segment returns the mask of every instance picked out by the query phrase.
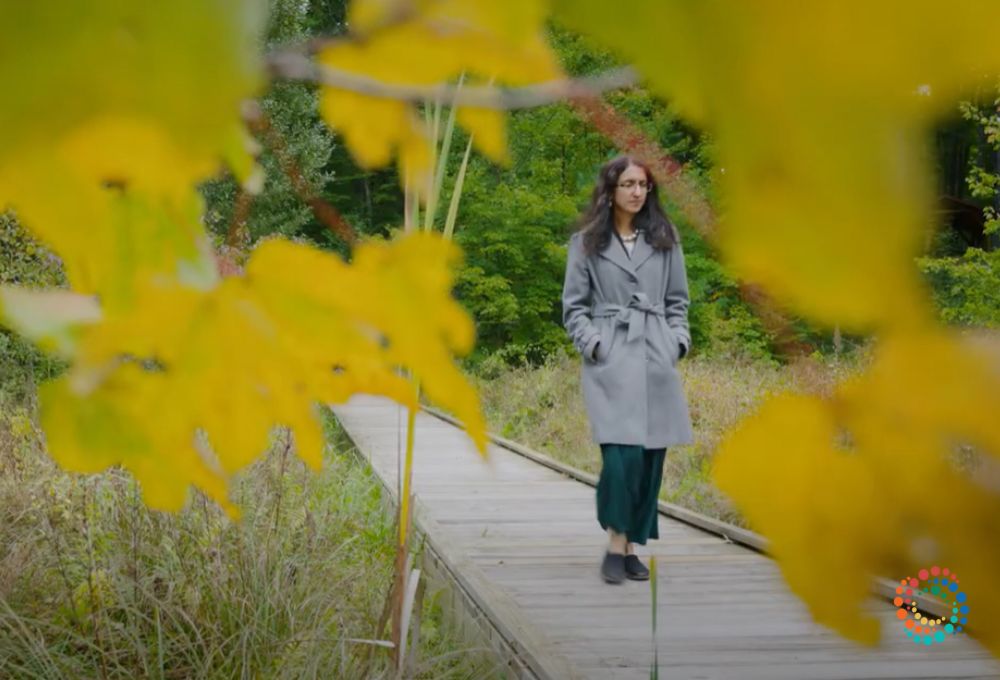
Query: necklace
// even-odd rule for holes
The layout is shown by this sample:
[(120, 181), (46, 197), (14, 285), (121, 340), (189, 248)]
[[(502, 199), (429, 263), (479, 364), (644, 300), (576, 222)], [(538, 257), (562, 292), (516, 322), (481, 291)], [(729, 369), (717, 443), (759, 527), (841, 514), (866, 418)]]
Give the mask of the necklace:
[(638, 232), (637, 230), (626, 236), (619, 236), (623, 241), (627, 243), (636, 241), (638, 237)]

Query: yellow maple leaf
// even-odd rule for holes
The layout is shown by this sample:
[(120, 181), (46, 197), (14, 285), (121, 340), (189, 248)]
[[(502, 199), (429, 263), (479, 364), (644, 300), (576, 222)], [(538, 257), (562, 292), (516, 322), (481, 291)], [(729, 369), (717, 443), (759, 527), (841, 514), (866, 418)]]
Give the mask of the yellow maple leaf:
[(784, 394), (771, 400), (754, 416), (728, 435), (716, 454), (714, 476), (719, 488), (736, 500), (751, 525), (764, 533), (791, 589), (806, 601), (817, 621), (831, 626), (852, 639), (873, 644), (878, 638), (878, 622), (860, 612), (860, 604), (868, 597), (870, 576), (861, 566), (865, 561), (864, 551), (882, 528), (873, 519), (878, 490), (870, 473), (859, 460), (835, 449), (836, 423), (831, 410), (816, 398)]
[[(53, 12), (39, 3), (2, 3), (0, 25), (18, 27), (5, 38), (0, 73), (0, 207), (14, 206), (23, 225), (62, 256), (70, 284), (80, 293), (99, 293), (105, 302), (117, 292), (125, 294), (132, 277), (117, 278), (124, 266), (136, 270), (155, 264), (146, 260), (129, 265), (126, 246), (140, 249), (164, 271), (174, 271), (178, 259), (188, 260), (203, 278), (210, 265), (199, 237), (200, 203), (192, 212), (194, 184), (215, 172), (223, 156), (243, 173), (251, 162), (235, 141), (241, 136), (240, 102), (254, 93), (261, 81), (260, 59), (254, 44), (264, 17), (260, 0), (190, 0), (136, 5), (109, 0), (97, 0), (74, 12)], [(151, 214), (134, 215), (135, 206), (123, 205), (124, 188), (129, 190), (125, 201), (145, 202), (157, 216), (165, 206), (175, 224), (168, 227)], [(122, 228), (135, 231), (126, 239), (120, 239)]]
[(467, 130), (472, 137), (473, 143), (483, 154), (506, 164), (509, 160), (507, 144), (506, 121), (505, 115), (501, 111), (471, 107), (460, 107), (455, 118), (461, 126)]
[[(872, 575), (900, 577), (932, 564), (947, 565), (962, 576), (962, 587), (979, 610), (991, 611), (1000, 601), (994, 582), (1000, 561), (994, 518), (1000, 513), (1000, 495), (954, 464), (954, 444), (973, 443), (985, 454), (1000, 458), (1000, 368), (980, 349), (940, 331), (891, 336), (883, 344), (870, 371), (842, 385), (830, 401), (796, 394), (776, 397), (727, 436), (716, 455), (714, 476), (721, 489), (734, 498), (752, 525), (765, 534), (791, 588), (806, 601), (817, 620), (860, 642), (877, 641), (877, 625), (860, 612)], [(1000, 631), (984, 622), (977, 627), (977, 635), (995, 653), (1000, 653)]]
[(558, 18), (619, 50), (648, 77), (651, 87), (677, 105), (679, 112), (711, 130), (718, 153), (720, 191), (726, 210), (719, 230), (719, 246), (738, 274), (763, 285), (801, 314), (825, 324), (863, 330), (892, 323), (919, 324), (927, 314), (925, 295), (912, 261), (933, 223), (930, 170), (924, 152), (924, 138), (934, 120), (952, 111), (959, 94), (976, 84), (983, 73), (1000, 70), (1000, 53), (993, 48), (993, 31), (1000, 19), (1000, 5), (988, 2), (959, 3), (945, 12), (932, 0), (812, 2), (791, 4), (777, 0), (735, 4), (726, 0), (640, 0), (627, 15), (618, 15), (596, 0), (559, 0), (554, 3)]
[[(324, 444), (316, 404), (341, 401), (360, 391), (383, 394), (415, 408), (414, 384), (399, 371), (411, 371), (433, 399), (464, 417), (475, 442), (485, 451), (485, 429), (476, 396), (452, 359), (472, 347), (473, 325), (451, 296), (451, 272), (459, 251), (432, 236), (415, 236), (395, 244), (360, 246), (353, 266), (311, 248), (272, 240), (257, 249), (242, 276), (218, 278), (201, 220), (203, 205), (194, 187), (224, 159), (241, 175), (251, 168), (242, 140), (238, 105), (257, 88), (260, 72), (255, 40), (262, 19), (259, 0), (187, 0), (143, 6), (99, 0), (70, 18), (29, 4), (0, 6), (0, 22), (20, 27), (5, 44), (12, 57), (0, 62), (0, 78), (8, 87), (0, 96), (0, 205), (13, 205), (26, 226), (63, 258), (71, 291), (28, 292), (7, 288), (0, 290), (0, 312), (7, 323), (73, 362), (67, 373), (41, 390), (42, 418), (51, 454), (69, 470), (94, 471), (118, 463), (135, 472), (150, 506), (177, 510), (194, 484), (234, 512), (226, 500), (228, 477), (262, 453), (275, 426), (289, 427), (304, 461), (318, 467)], [(386, 129), (400, 133), (389, 142), (419, 166), (429, 150), (409, 107), (372, 116), (379, 134)], [(449, 70), (430, 74), (444, 79), (463, 63), (458, 43), (442, 48)], [(374, 149), (369, 160), (387, 162), (389, 151)], [(520, 40), (508, 27), (501, 34)]]
[[(493, 82), (518, 85), (558, 78), (560, 71), (542, 33), (546, 4), (532, 0), (485, 0), (402, 3), (355, 0), (350, 7), (349, 24), (364, 40), (331, 43), (318, 54), (318, 63), (393, 85), (427, 85), (449, 81), (465, 73)], [(426, 193), (431, 177), (429, 141), (412, 105), (389, 98), (381, 98), (323, 86), (319, 108), (330, 126), (342, 133), (357, 161), (367, 167), (382, 166), (398, 151), (403, 175), (419, 193)], [(490, 158), (503, 163), (507, 158), (502, 114), (459, 111), (458, 122), (475, 135), (474, 144)]]
[(15, 27), (5, 38), (5, 57), (0, 64), (0, 81), (6, 85), (0, 96), (0, 167), (18, 155), (24, 159), (59, 144), (82, 127), (108, 119), (147, 127), (184, 162), (177, 168), (157, 167), (133, 146), (134, 138), (124, 135), (115, 142), (113, 126), (104, 137), (109, 147), (89, 149), (132, 167), (136, 171), (122, 180), (147, 176), (178, 177), (194, 168), (198, 180), (206, 164), (215, 166), (233, 130), (240, 129), (239, 104), (262, 84), (260, 60), (255, 41), (263, 26), (264, 4), (258, 0), (177, 0), (173, 2), (136, 5), (109, 0), (95, 0), (71, 13), (53, 12), (36, 3), (4, 3), (0, 10), (0, 24)]
[(175, 427), (177, 409), (185, 395), (170, 394), (164, 374), (147, 372), (134, 365), (126, 364), (107, 374), (96, 389), (82, 390), (74, 385), (75, 374), (67, 375), (39, 387), (40, 417), (50, 455), (66, 470), (87, 473), (99, 472), (112, 465), (122, 465), (133, 474), (141, 486), (144, 500), (151, 508), (178, 511), (186, 501), (191, 484), (198, 487), (235, 517), (238, 511), (227, 499), (225, 477), (196, 447), (195, 432)]
[[(470, 319), (451, 295), (452, 269), (459, 255), (457, 247), (434, 234), (414, 233), (393, 244), (377, 243), (360, 245), (350, 266), (331, 253), (277, 239), (265, 242), (252, 254), (244, 275), (228, 277), (208, 290), (153, 277), (135, 288), (132, 305), (108, 310), (100, 319), (78, 312), (77, 296), (67, 311), (64, 292), (35, 293), (29, 301), (45, 303), (55, 311), (43, 321), (25, 311), (23, 299), (3, 293), (5, 320), (41, 338), (72, 329), (76, 359), (68, 374), (41, 393), (42, 419), (52, 455), (67, 469), (89, 472), (119, 463), (136, 474), (148, 504), (165, 509), (180, 508), (192, 483), (224, 504), (227, 478), (263, 453), (275, 426), (286, 426), (293, 432), (299, 456), (314, 468), (320, 466), (323, 440), (316, 404), (342, 402), (357, 392), (382, 394), (414, 408), (418, 405), (414, 386), (397, 369), (409, 369), (432, 399), (462, 418), (479, 449), (485, 451), (486, 433), (476, 394), (451, 357), (472, 349), (473, 329)], [(197, 446), (197, 432), (204, 432), (213, 455), (208, 457)]]

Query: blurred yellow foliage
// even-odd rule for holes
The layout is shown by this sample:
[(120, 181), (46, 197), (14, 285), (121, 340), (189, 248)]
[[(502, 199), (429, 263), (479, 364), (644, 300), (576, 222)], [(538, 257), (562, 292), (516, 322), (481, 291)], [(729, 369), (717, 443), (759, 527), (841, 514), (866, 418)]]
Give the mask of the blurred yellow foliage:
[(979, 0), (944, 7), (932, 0), (841, 1), (792, 3), (775, 0), (735, 3), (725, 0), (637, 0), (622, 14), (595, 0), (560, 0), (554, 3), (559, 20), (608, 44), (639, 67), (653, 89), (669, 99), (685, 115), (712, 131), (724, 208), (718, 243), (736, 273), (762, 285), (795, 311), (824, 324), (863, 332), (890, 323), (920, 323), (927, 315), (927, 303), (912, 262), (935, 220), (931, 212), (934, 191), (925, 150), (926, 134), (934, 120), (953, 114), (959, 95), (1000, 69), (1000, 52), (994, 48), (1000, 4)]
[[(347, 23), (359, 40), (333, 42), (317, 55), (320, 63), (352, 74), (366, 76), (384, 84), (429, 85), (447, 82), (463, 74), (499, 84), (520, 85), (559, 78), (560, 68), (542, 35), (547, 3), (536, 0), (427, 0), (389, 2), (377, 0), (356, 0), (351, 5)], [(381, 98), (327, 86), (323, 87), (319, 109), (328, 123), (342, 133), (355, 158), (366, 167), (386, 165), (398, 148), (402, 175), (417, 194), (426, 195), (432, 176), (430, 142), (412, 104), (389, 98)], [(473, 143), (486, 155), (501, 163), (506, 160), (505, 116), (498, 112), (459, 109), (458, 122), (473, 135)]]
[[(1000, 496), (953, 463), (954, 445), (965, 441), (987, 452), (1000, 452), (1000, 432), (995, 419), (1000, 410), (1000, 367), (980, 348), (940, 332), (891, 338), (882, 344), (871, 371), (840, 386), (829, 402), (809, 395), (783, 395), (770, 400), (758, 413), (731, 432), (718, 451), (715, 472), (717, 482), (737, 500), (751, 524), (767, 535), (791, 588), (806, 600), (817, 619), (854, 639), (871, 643), (878, 639), (877, 623), (861, 613), (861, 603), (869, 596), (871, 575), (904, 575), (929, 564), (945, 564), (962, 574), (962, 586), (981, 612), (1000, 605), (1000, 592), (994, 587), (997, 566), (995, 517), (1000, 513)], [(993, 651), (998, 648), (998, 635), (985, 621), (976, 630)]]
[[(41, 388), (42, 418), (51, 455), (66, 469), (90, 472), (121, 463), (139, 478), (147, 504), (162, 509), (179, 509), (192, 483), (226, 506), (226, 479), (265, 451), (272, 427), (283, 424), (293, 431), (299, 455), (314, 468), (320, 466), (323, 438), (314, 404), (342, 402), (357, 392), (383, 394), (407, 405), (417, 405), (412, 383), (394, 371), (395, 366), (409, 366), (431, 398), (460, 415), (481, 450), (485, 445), (485, 430), (475, 393), (454, 364), (450, 353), (471, 350), (473, 334), (470, 320), (451, 297), (449, 268), (458, 256), (457, 247), (430, 234), (414, 234), (393, 245), (375, 244), (359, 246), (354, 266), (345, 265), (336, 256), (280, 240), (267, 241), (253, 253), (244, 276), (229, 277), (207, 292), (175, 284), (151, 285), (139, 291), (134, 306), (125, 313), (108, 315), (80, 331), (76, 363), (67, 375)], [(204, 431), (214, 456), (198, 448), (196, 432)], [(41, 301), (57, 293), (33, 293)], [(143, 366), (141, 359), (155, 360), (156, 366)]]
[(243, 275), (219, 279), (201, 220), (203, 205), (194, 187), (225, 159), (239, 171), (249, 170), (239, 113), (240, 100), (253, 95), (259, 81), (259, 56), (253, 48), (260, 17), (258, 2), (185, 0), (145, 7), (104, 0), (79, 8), (79, 24), (29, 4), (4, 4), (0, 11), (4, 25), (19, 27), (0, 67), (0, 82), (9, 85), (0, 96), (0, 205), (13, 205), (26, 227), (53, 248), (64, 261), (71, 291), (0, 290), (0, 313), (5, 322), (42, 346), (72, 361), (67, 374), (40, 389), (41, 417), (51, 455), (67, 469), (92, 473), (118, 463), (135, 473), (149, 506), (173, 510), (181, 507), (194, 484), (235, 514), (227, 499), (227, 478), (265, 451), (272, 428), (283, 424), (293, 431), (299, 455), (314, 468), (320, 464), (323, 440), (316, 404), (344, 401), (356, 391), (382, 394), (415, 406), (413, 383), (397, 374), (399, 367), (412, 371), (430, 398), (463, 417), (476, 444), (485, 451), (485, 428), (474, 391), (453, 363), (452, 354), (470, 351), (475, 336), (471, 321), (451, 297), (452, 269), (460, 256), (456, 247), (430, 234), (412, 235), (394, 244), (369, 244), (356, 249), (352, 266), (326, 252), (281, 241), (268, 241), (254, 252)]
[[(816, 618), (857, 641), (876, 642), (878, 625), (860, 613), (873, 574), (898, 577), (934, 561), (958, 571), (978, 611), (991, 611), (1000, 599), (992, 579), (1000, 570), (1000, 542), (992, 522), (1000, 509), (998, 494), (961, 475), (951, 462), (956, 444), (973, 444), (986, 455), (1000, 456), (1000, 372), (992, 369), (986, 355), (932, 323), (933, 312), (913, 262), (934, 223), (932, 176), (924, 147), (933, 122), (955, 111), (958, 96), (1000, 69), (1000, 51), (995, 49), (995, 27), (1000, 24), (1000, 4), (977, 1), (942, 6), (929, 0), (812, 2), (640, 0), (621, 15), (597, 0), (556, 0), (555, 10), (564, 23), (606, 42), (642, 69), (651, 86), (714, 136), (724, 212), (718, 235), (719, 249), (738, 274), (766, 286), (775, 298), (818, 324), (881, 334), (882, 346), (870, 371), (826, 400), (808, 396), (776, 396), (728, 436), (716, 456), (716, 480), (755, 527), (767, 535), (791, 588), (805, 600)], [(994, 653), (1000, 653), (1000, 628), (977, 618), (976, 630)]]
[[(265, 16), (262, 3), (255, 0), (179, 0), (168, 3), (136, 4), (99, 0), (55, 11), (41, 3), (1, 3), (0, 24), (12, 28), (4, 39), (0, 76), (0, 204), (14, 206), (23, 222), (63, 258), (69, 283), (79, 292), (110, 294), (124, 291), (120, 268), (175, 270), (183, 260), (204, 274), (212, 268), (199, 235), (200, 204), (193, 197), (193, 184), (214, 173), (224, 157), (239, 174), (248, 172), (252, 163), (244, 148), (239, 104), (262, 85), (260, 58), (252, 41)], [(130, 233), (135, 219), (151, 221), (152, 232)], [(121, 198), (122, 187), (135, 191), (130, 200)], [(161, 212), (170, 213), (170, 223), (162, 224)], [(135, 256), (138, 263), (123, 262)]]

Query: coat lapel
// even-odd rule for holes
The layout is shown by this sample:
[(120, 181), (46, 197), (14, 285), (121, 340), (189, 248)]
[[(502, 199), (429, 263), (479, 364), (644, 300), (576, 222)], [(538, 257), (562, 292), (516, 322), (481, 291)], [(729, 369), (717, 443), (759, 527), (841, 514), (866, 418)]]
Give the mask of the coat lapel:
[(612, 262), (630, 274), (635, 275), (635, 270), (634, 259), (630, 259), (625, 250), (622, 244), (616, 236), (612, 233), (609, 243), (604, 249), (600, 251), (599, 255)]
[(640, 234), (636, 241), (631, 257), (631, 263), (636, 270), (650, 257), (656, 252), (653, 248), (646, 240), (645, 234)]

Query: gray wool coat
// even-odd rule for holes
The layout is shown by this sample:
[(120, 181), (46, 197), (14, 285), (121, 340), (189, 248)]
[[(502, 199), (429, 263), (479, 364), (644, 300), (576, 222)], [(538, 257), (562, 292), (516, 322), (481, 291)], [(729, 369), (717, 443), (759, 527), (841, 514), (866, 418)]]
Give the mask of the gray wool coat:
[(667, 251), (655, 251), (641, 233), (630, 257), (619, 240), (613, 237), (606, 248), (590, 257), (584, 253), (582, 235), (578, 232), (570, 239), (562, 298), (564, 327), (583, 358), (582, 389), (595, 443), (639, 445), (649, 448), (663, 448), (692, 442), (693, 436), (686, 399), (676, 365), (691, 345), (687, 315), (689, 296), (682, 248), (679, 243)]

